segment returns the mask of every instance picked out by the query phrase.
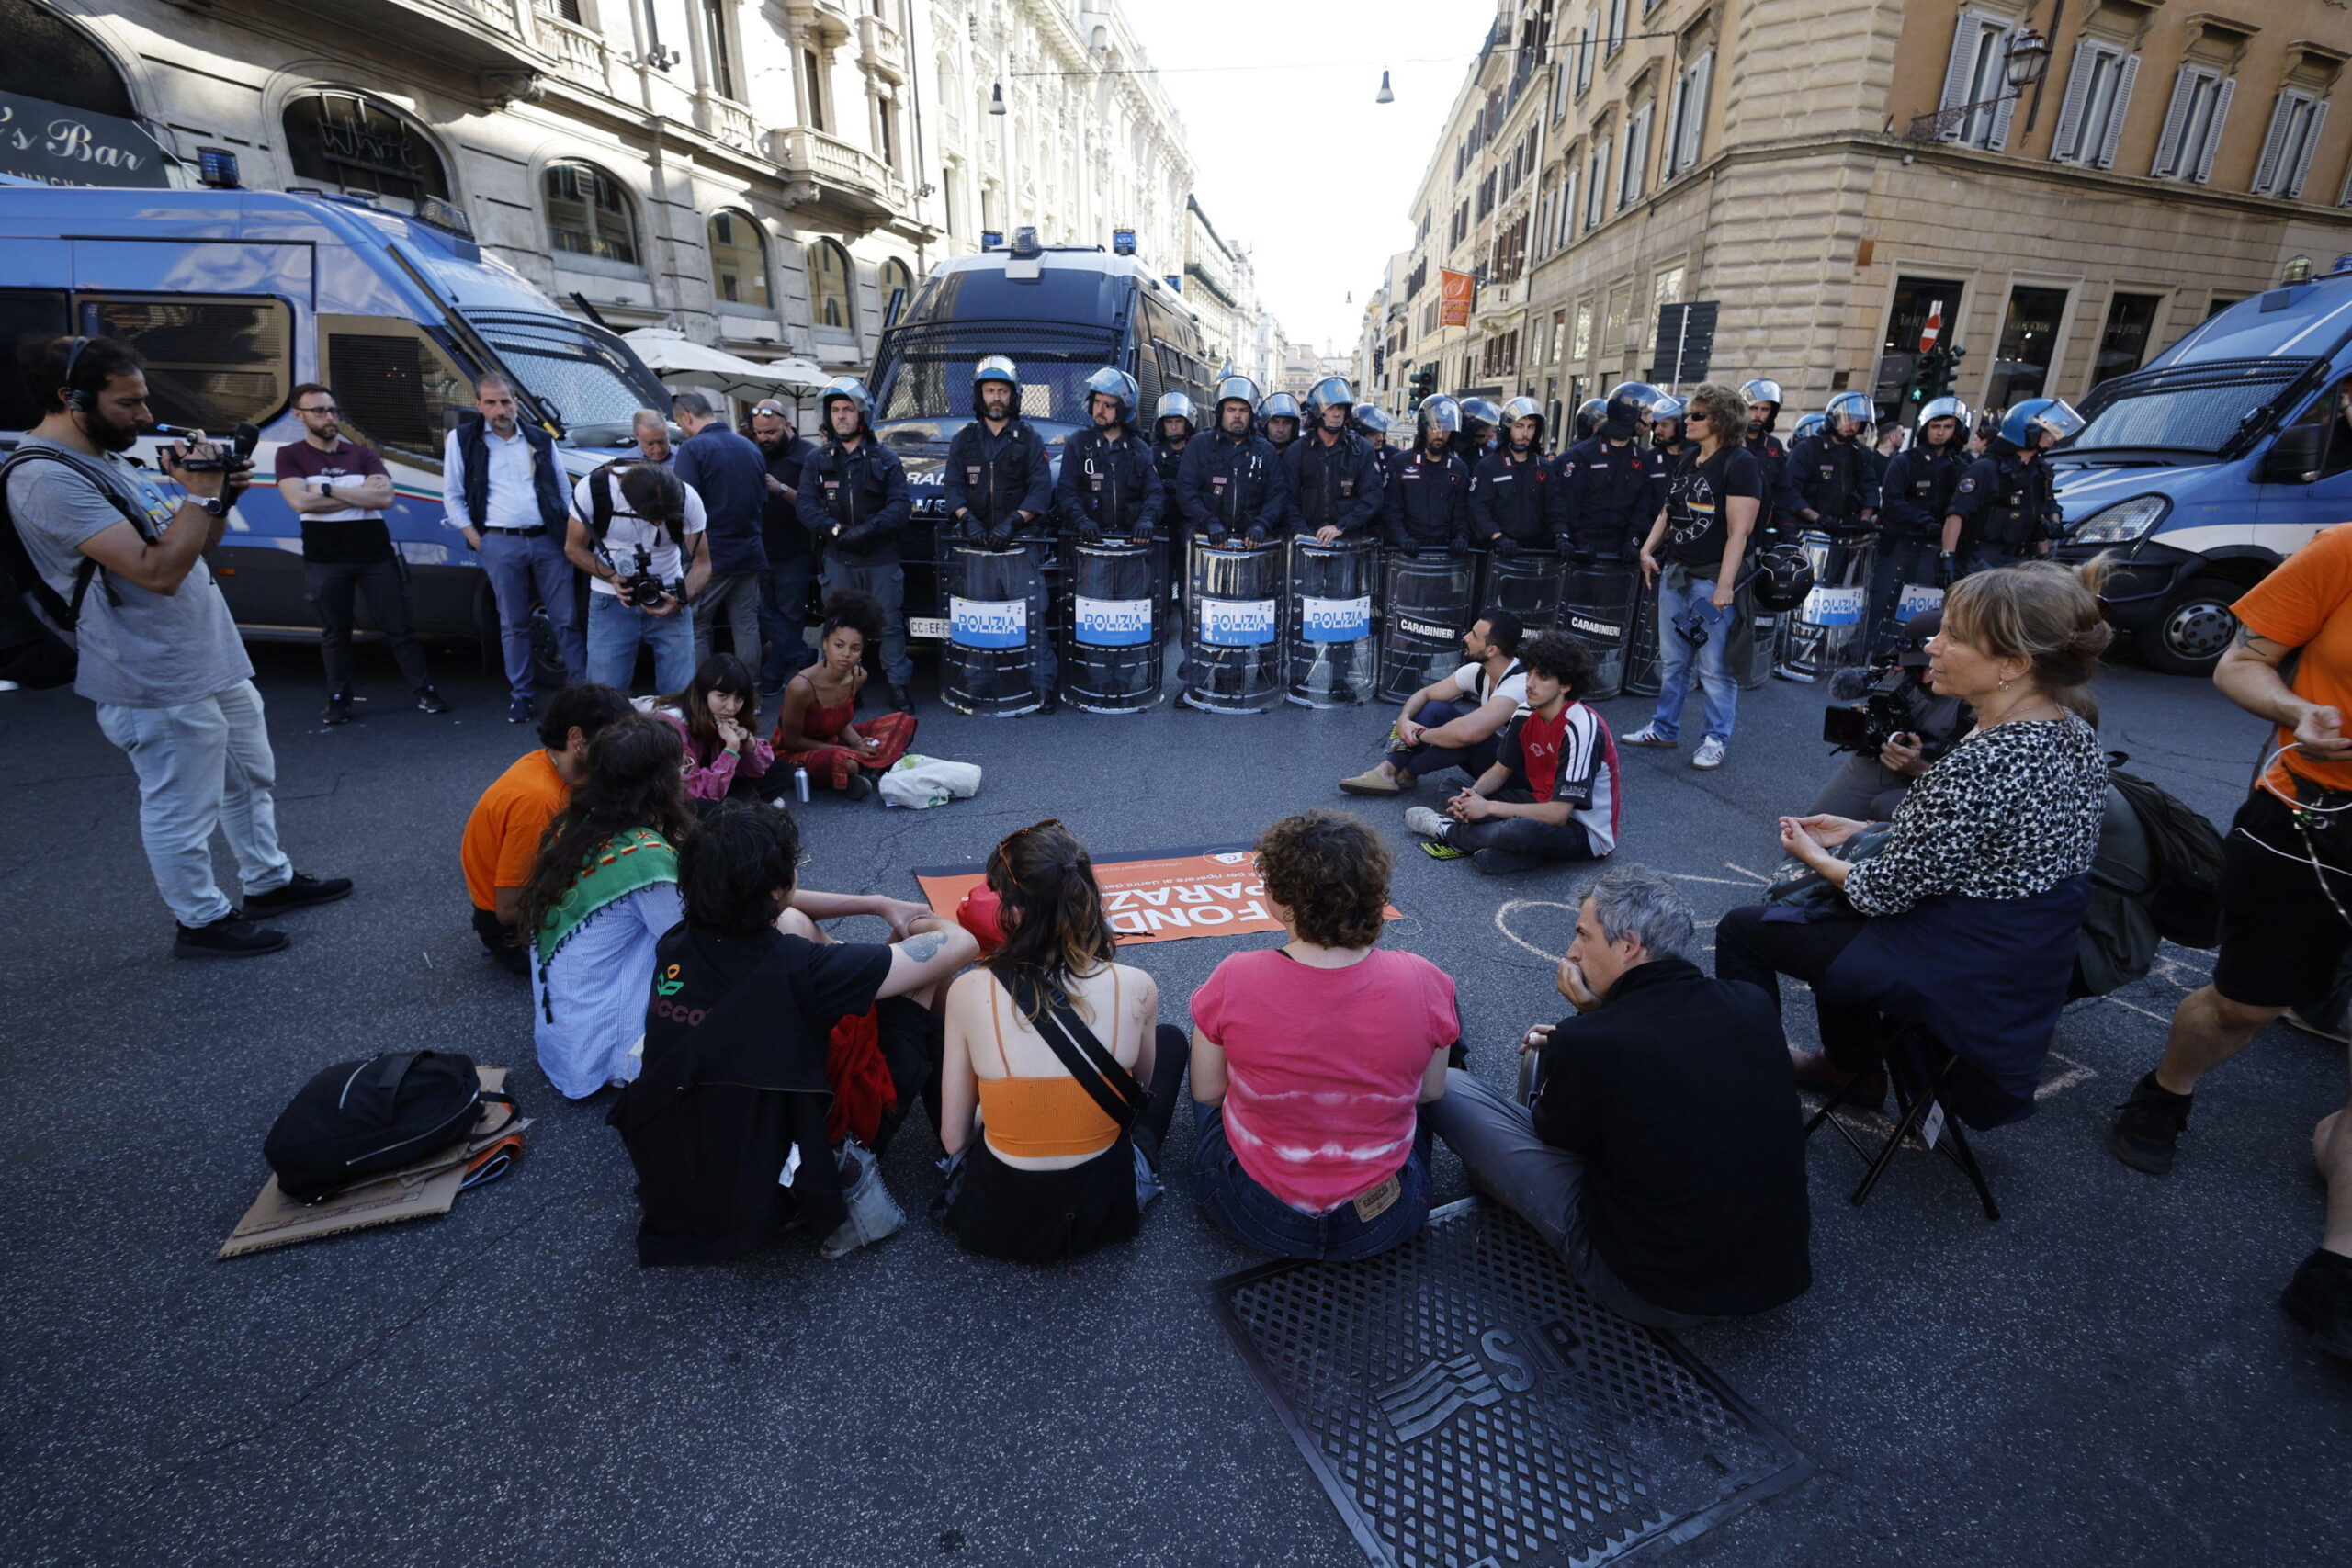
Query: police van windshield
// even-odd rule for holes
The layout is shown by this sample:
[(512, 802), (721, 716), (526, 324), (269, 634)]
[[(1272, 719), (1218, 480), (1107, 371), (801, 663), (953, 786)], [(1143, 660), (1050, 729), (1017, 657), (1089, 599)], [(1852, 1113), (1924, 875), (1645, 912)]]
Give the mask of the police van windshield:
[(667, 410), (669, 395), (627, 347), (611, 334), (563, 317), (517, 312), (474, 311), (466, 317), (528, 393), (562, 424), (571, 439), (579, 446), (626, 445), (632, 415), (642, 408)]
[(1097, 368), (1120, 363), (1118, 334), (1107, 329), (1044, 329), (1029, 324), (986, 325), (961, 322), (905, 328), (894, 335), (877, 389), (876, 424), (911, 421), (965, 421), (973, 414), (972, 376), (979, 360), (995, 353), (1013, 359), (1023, 378), (1019, 412), (1048, 441), (1059, 440), (1087, 421), (1084, 382)]
[(2110, 383), (2090, 400), (2086, 426), (2064, 447), (2064, 456), (2078, 457), (2098, 450), (2133, 448), (2208, 456), (2222, 453), (2241, 437), (2266, 424), (2276, 400), (2306, 367), (2306, 363), (2266, 361), (2242, 367), (2196, 367), (2150, 373), (2129, 383)]

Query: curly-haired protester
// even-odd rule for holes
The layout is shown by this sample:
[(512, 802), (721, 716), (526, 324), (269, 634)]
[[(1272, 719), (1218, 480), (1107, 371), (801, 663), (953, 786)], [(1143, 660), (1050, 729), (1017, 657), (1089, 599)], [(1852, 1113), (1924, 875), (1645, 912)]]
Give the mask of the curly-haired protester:
[(751, 669), (729, 653), (714, 653), (699, 666), (690, 685), (675, 694), (658, 699), (657, 710), (679, 728), (685, 746), (685, 785), (690, 799), (714, 802), (730, 795), (773, 794), (775, 782), (769, 775), (775, 757), (771, 743), (758, 736), (757, 694)]
[(2065, 999), (2107, 806), (2108, 767), (2095, 728), (2079, 715), (2109, 634), (2092, 584), (2053, 563), (1982, 571), (1955, 585), (1946, 601), (1941, 631), (1928, 646), (1933, 690), (1970, 704), (1978, 724), (1909, 789), (1874, 852), (1850, 859), (1835, 852), (1871, 825), (1831, 816), (1781, 818), (1781, 845), (1840, 895), (1734, 908), (1716, 926), (1717, 976), (1752, 981), (1776, 998), (1781, 974), (1815, 987), (1823, 1052), (1792, 1055), (1800, 1084), (1830, 1089), (1867, 1074), (1860, 1099), (1883, 1098), (1881, 1013), (1926, 1027), (1968, 1067), (1948, 1083), (1952, 1108), (1973, 1125), (1988, 1126), (2030, 1115), (2038, 1074)]
[(868, 676), (864, 655), (879, 641), (883, 622), (881, 606), (869, 593), (844, 589), (827, 599), (817, 662), (795, 675), (785, 688), (772, 743), (783, 772), (806, 767), (814, 784), (843, 791), (854, 800), (863, 800), (873, 789), (872, 778), (896, 763), (910, 747), (919, 726), (910, 712), (892, 711), (859, 724), (854, 720), (857, 698)]
[(1283, 1256), (1345, 1259), (1367, 1258), (1398, 1245), (1420, 1228), (1430, 1206), (1429, 1126), (1417, 1109), (1442, 1094), (1449, 1054), (1460, 1038), (1453, 980), (1424, 957), (1378, 947), (1393, 863), (1381, 838), (1353, 816), (1317, 810), (1275, 822), (1258, 840), (1256, 861), (1268, 905), (1291, 932), (1284, 946), (1228, 955), (1192, 998), (1195, 1194), (1208, 1218), (1238, 1240)]
[(558, 1091), (576, 1100), (638, 1075), (634, 1049), (643, 1031), (645, 1001), (655, 970), (655, 942), (681, 919), (676, 852), (691, 822), (683, 781), (684, 746), (678, 728), (658, 716), (634, 713), (605, 725), (589, 745), (586, 775), (552, 821), (520, 904), (523, 928), (533, 935), (537, 960), (532, 970), (535, 1039), (540, 1066)]
[(1066, 827), (1049, 819), (1009, 835), (989, 857), (986, 884), (996, 897), (1002, 942), (948, 992), (943, 1076), (943, 1144), (953, 1159), (944, 1211), (960, 1241), (973, 1251), (1020, 1261), (1049, 1261), (1137, 1234), (1141, 1209), (1160, 1190), (1152, 1165), (1172, 1116), (1189, 1051), (1182, 1031), (1158, 1022), (1159, 990), (1148, 973), (1114, 962), (1114, 942), (1086, 848)]

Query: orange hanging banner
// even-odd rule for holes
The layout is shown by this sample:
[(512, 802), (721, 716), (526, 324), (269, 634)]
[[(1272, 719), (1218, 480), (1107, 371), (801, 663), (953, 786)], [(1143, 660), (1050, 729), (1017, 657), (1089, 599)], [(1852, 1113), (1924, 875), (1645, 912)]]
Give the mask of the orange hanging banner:
[(1441, 270), (1442, 304), (1441, 325), (1446, 327), (1468, 326), (1476, 288), (1475, 278), (1471, 274), (1448, 270)]

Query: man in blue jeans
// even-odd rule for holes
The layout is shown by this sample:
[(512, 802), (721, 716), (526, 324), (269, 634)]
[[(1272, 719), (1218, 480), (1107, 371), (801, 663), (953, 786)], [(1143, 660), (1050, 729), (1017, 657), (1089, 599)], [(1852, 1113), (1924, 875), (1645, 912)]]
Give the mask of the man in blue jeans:
[[(588, 679), (628, 693), (641, 648), (654, 655), (654, 691), (665, 694), (685, 691), (697, 669), (694, 610), (687, 605), (709, 576), (704, 509), (695, 491), (682, 484), (671, 470), (650, 462), (616, 462), (582, 478), (575, 487), (566, 549), (571, 562), (589, 576)], [(660, 585), (657, 590), (641, 586), (646, 578)]]
[(1745, 403), (1729, 389), (1709, 384), (1691, 393), (1684, 415), (1686, 434), (1698, 447), (1682, 457), (1668, 479), (1666, 503), (1650, 527), (1638, 557), (1645, 581), (1656, 585), (1662, 687), (1651, 721), (1623, 739), (1630, 746), (1677, 748), (1694, 665), (1705, 693), (1704, 732), (1690, 765), (1702, 771), (1721, 767), (1735, 726), (1739, 682), (1730, 668), (1731, 617), (1743, 561), (1764, 495), (1764, 469), (1744, 443)]
[(763, 699), (776, 700), (793, 675), (815, 660), (806, 638), (808, 604), (818, 566), (809, 536), (797, 516), (799, 479), (804, 462), (815, 451), (815, 445), (794, 430), (789, 414), (774, 400), (763, 400), (750, 411), (745, 432), (763, 454), (768, 476), (763, 515), (763, 543), (768, 563), (763, 581), (759, 615), (763, 649), (756, 686)]
[(730, 632), (730, 651), (752, 671), (759, 670), (761, 633), (758, 617), (767, 559), (762, 538), (769, 475), (765, 457), (754, 444), (728, 426), (703, 395), (687, 391), (673, 398), (673, 416), (688, 436), (677, 448), (671, 468), (679, 480), (698, 495), (707, 518), (706, 543), (710, 563), (707, 586), (696, 589), (694, 627), (696, 666), (710, 655), (722, 622)]
[(530, 620), (534, 599), (544, 608), (567, 674), (574, 682), (585, 678), (585, 645), (582, 628), (576, 623), (573, 569), (563, 549), (568, 513), (563, 473), (548, 431), (522, 421), (514, 388), (504, 378), (492, 374), (476, 382), (476, 414), (448, 433), (444, 454), (444, 518), (478, 555), (495, 597), (510, 694), (509, 723), (534, 722), (535, 680)]

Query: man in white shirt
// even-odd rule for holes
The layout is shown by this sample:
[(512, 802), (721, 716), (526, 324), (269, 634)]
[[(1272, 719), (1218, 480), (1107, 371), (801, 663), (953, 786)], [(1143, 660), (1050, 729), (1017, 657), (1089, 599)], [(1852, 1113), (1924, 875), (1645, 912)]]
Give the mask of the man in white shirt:
[(529, 618), (535, 598), (544, 607), (567, 673), (575, 682), (585, 678), (586, 656), (582, 628), (576, 624), (571, 563), (566, 558), (565, 534), (569, 513), (563, 471), (548, 431), (521, 420), (514, 388), (503, 378), (492, 374), (476, 383), (477, 419), (463, 422), (446, 438), (444, 462), (445, 520), (477, 551), (495, 595), (510, 693), (509, 723), (532, 723), (535, 688)]
[(696, 669), (693, 610), (687, 605), (709, 577), (704, 506), (697, 495), (665, 467), (648, 462), (609, 464), (574, 486), (565, 550), (571, 563), (591, 577), (586, 641), (589, 680), (626, 692), (630, 690), (640, 648), (650, 648), (654, 657), (654, 690), (661, 694), (684, 692)]
[(1499, 609), (1487, 612), (1462, 637), (1468, 660), (1453, 675), (1419, 689), (1405, 702), (1386, 759), (1366, 773), (1340, 782), (1342, 792), (1362, 795), (1395, 795), (1415, 788), (1422, 776), (1458, 766), (1475, 781), (1497, 761), (1500, 732), (1516, 716), (1527, 711), (1527, 680), (1517, 655), (1524, 632), (1517, 617)]

